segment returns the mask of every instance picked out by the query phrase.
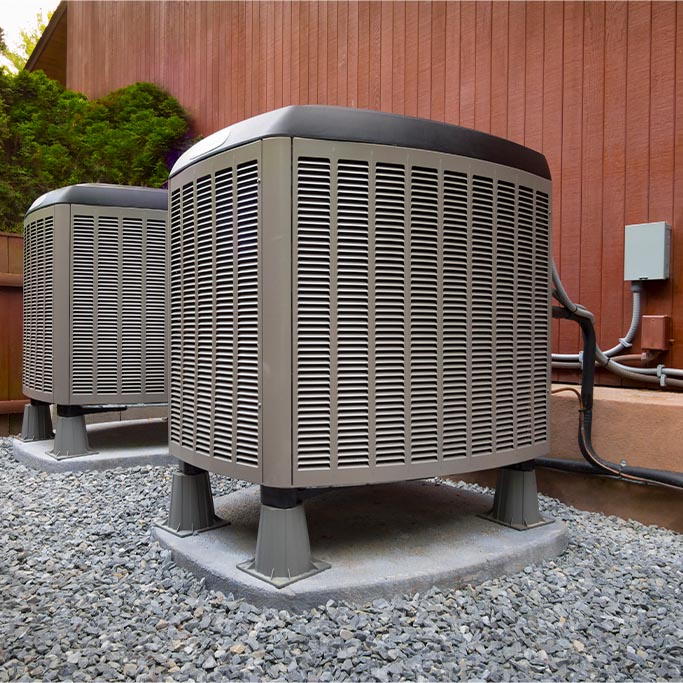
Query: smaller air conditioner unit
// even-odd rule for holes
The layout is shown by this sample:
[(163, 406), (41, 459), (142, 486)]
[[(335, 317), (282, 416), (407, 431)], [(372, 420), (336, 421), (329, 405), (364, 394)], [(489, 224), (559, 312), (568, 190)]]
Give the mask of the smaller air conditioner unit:
[(24, 225), (23, 392), (32, 400), (25, 412), (22, 438), (31, 441), (51, 436), (49, 404), (56, 404), (59, 419), (53, 455), (61, 457), (83, 454), (88, 448), (83, 415), (106, 406), (166, 403), (165, 321), (166, 309), (166, 236), (167, 194), (165, 190), (101, 184), (80, 184), (51, 191), (38, 198), (26, 213)]

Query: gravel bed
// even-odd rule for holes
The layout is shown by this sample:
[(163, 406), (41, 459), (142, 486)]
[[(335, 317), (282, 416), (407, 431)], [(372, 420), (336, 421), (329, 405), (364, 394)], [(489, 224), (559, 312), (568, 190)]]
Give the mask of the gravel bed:
[[(577, 510), (543, 496), (542, 511), (569, 523), (570, 548), (561, 558), (525, 569), (519, 574), (459, 590), (437, 591), (356, 605), (332, 602), (302, 614), (256, 608), (231, 596), (207, 590), (201, 581), (172, 563), (168, 552), (150, 540), (150, 520), (164, 518), (172, 468), (148, 467), (100, 472), (49, 474), (32, 471), (12, 460), (8, 442), (0, 439), (0, 680), (227, 680), (337, 681), (342, 680), (680, 680), (683, 672), (683, 536), (667, 530)], [(214, 476), (215, 493), (223, 494), (244, 484)]]

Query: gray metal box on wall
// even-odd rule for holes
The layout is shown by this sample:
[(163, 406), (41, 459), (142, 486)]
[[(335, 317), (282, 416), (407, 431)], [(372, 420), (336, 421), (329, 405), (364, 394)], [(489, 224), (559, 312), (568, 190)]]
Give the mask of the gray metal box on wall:
[(670, 252), (671, 226), (664, 222), (626, 225), (625, 230), (624, 269), (624, 281), (668, 279), (670, 266)]
[(548, 409), (550, 334), (550, 176), (544, 156), (511, 142), (455, 126), (401, 116), (333, 107), (290, 107), (249, 119), (211, 136), (186, 152), (172, 171), (170, 182), (169, 438), (171, 454), (198, 467), (278, 488), (371, 483), (460, 473), (507, 465), (549, 453)]
[(24, 286), (23, 393), (33, 399), (63, 405), (84, 405), (156, 403), (166, 402), (165, 322), (166, 308), (166, 238), (167, 194), (166, 190), (98, 184), (82, 184), (47, 192), (33, 203), (26, 215), (24, 223)]

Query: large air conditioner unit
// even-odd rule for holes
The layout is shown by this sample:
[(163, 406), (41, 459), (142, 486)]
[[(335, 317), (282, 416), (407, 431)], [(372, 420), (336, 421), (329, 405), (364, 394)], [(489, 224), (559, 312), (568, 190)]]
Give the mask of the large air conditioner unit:
[(288, 508), (286, 489), (356, 485), (457, 474), (529, 461), (549, 452), (550, 224), (551, 177), (544, 156), (514, 143), (457, 126), (395, 115), (333, 107), (287, 107), (236, 124), (196, 144), (176, 163), (170, 178), (170, 313), (169, 432), (171, 453), (191, 466), (262, 484), (266, 506)]
[(166, 190), (99, 184), (81, 184), (54, 190), (38, 198), (27, 212), (24, 224), (24, 284), (23, 393), (32, 400), (32, 407), (27, 407), (22, 434), (26, 439), (47, 438), (52, 431), (47, 405), (57, 403), (58, 423), (54, 454), (61, 457), (81, 454), (88, 450), (83, 414), (100, 406), (166, 403), (166, 236), (167, 194)]

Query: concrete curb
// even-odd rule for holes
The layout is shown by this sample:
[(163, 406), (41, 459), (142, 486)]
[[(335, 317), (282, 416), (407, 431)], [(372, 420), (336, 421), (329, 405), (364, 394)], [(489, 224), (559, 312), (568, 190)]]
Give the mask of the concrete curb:
[(177, 461), (169, 454), (167, 438), (167, 422), (158, 418), (93, 424), (87, 426), (88, 437), (93, 454), (58, 460), (46, 452), (53, 448), (54, 440), (26, 442), (13, 438), (13, 453), (16, 460), (31, 468), (47, 472), (101, 471), (120, 467), (151, 466), (162, 466), (171, 464)]
[(205, 578), (207, 586), (246, 600), (251, 604), (293, 610), (309, 609), (332, 599), (360, 603), (405, 593), (425, 592), (434, 586), (445, 589), (483, 582), (503, 574), (514, 574), (527, 566), (561, 554), (568, 547), (567, 527), (561, 522), (521, 532), (476, 517), (491, 506), (491, 497), (429, 481), (403, 483), (332, 491), (306, 502), (312, 551), (315, 558), (332, 564), (330, 569), (279, 590), (237, 569), (236, 564), (253, 557), (259, 513), (258, 486), (215, 499), (216, 513), (230, 522), (229, 526), (181, 539), (155, 526), (153, 533), (160, 543), (171, 550), (176, 563)]

